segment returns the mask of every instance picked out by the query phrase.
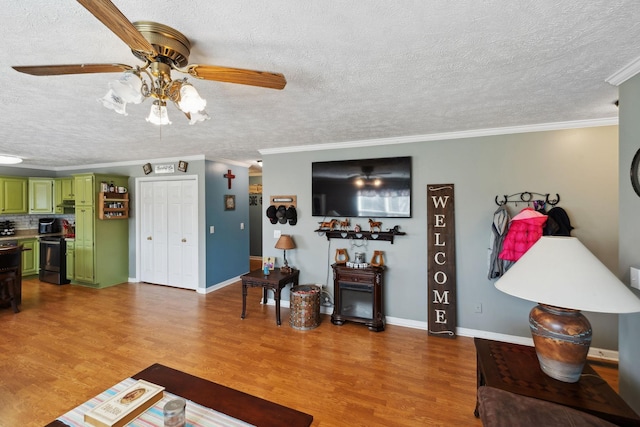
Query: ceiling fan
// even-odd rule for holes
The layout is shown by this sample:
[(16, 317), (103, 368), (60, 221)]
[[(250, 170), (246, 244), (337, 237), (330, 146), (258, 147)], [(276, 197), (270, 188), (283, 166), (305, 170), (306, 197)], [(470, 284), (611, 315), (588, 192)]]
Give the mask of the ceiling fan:
[(378, 176), (383, 175), (391, 174), (388, 172), (378, 172), (374, 174), (374, 166), (370, 165), (363, 165), (361, 168), (361, 173), (352, 175), (347, 178), (354, 178), (354, 184), (359, 187), (369, 187), (367, 186), (377, 187), (382, 184), (382, 179)]
[(37, 76), (96, 73), (126, 72), (119, 81), (110, 83), (111, 91), (101, 100), (106, 107), (126, 115), (124, 107), (127, 103), (138, 103), (148, 97), (154, 98), (154, 106), (158, 107), (157, 117), (152, 118), (153, 112), (147, 120), (157, 124), (162, 124), (161, 107), (166, 115), (166, 100), (172, 100), (193, 123), (208, 118), (204, 109), (205, 102), (187, 80), (171, 80), (172, 70), (200, 79), (256, 86), (280, 90), (286, 86), (284, 74), (211, 65), (188, 64), (191, 44), (187, 37), (171, 27), (151, 21), (140, 21), (131, 23), (110, 0), (76, 0), (130, 47), (134, 56), (146, 63), (142, 66), (135, 67), (119, 63), (12, 66), (16, 71)]

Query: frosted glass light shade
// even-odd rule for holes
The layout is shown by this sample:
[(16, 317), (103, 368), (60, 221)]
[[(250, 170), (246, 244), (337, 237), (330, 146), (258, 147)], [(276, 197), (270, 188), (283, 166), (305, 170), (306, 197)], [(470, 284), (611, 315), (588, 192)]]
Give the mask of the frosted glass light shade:
[(126, 102), (115, 93), (113, 89), (109, 89), (106, 95), (102, 98), (98, 99), (99, 103), (100, 101), (104, 107), (114, 110), (117, 114), (127, 115), (126, 110)]
[(145, 99), (141, 92), (142, 86), (142, 80), (138, 75), (131, 71), (127, 71), (117, 80), (110, 82), (109, 85), (116, 95), (122, 99), (127, 103), (139, 104)]
[(201, 98), (195, 87), (188, 83), (184, 83), (180, 89), (180, 99), (178, 103), (179, 108), (185, 113), (194, 113), (201, 112), (205, 108), (207, 103), (205, 99)]
[(188, 118), (190, 119), (189, 125), (190, 123), (190, 125), (210, 119), (210, 117), (205, 110), (189, 113), (186, 113)]
[(150, 113), (146, 120), (151, 123), (157, 125), (164, 125), (171, 124), (171, 121), (169, 119), (167, 110), (166, 103), (159, 101), (154, 101), (151, 107)]
[(23, 159), (19, 157), (6, 155), (0, 155), (0, 164), (17, 164), (22, 163)]
[(611, 313), (631, 313), (640, 311), (640, 299), (605, 266), (575, 237), (543, 236), (495, 283), (495, 287), (503, 292), (523, 299), (557, 307), (594, 312)]

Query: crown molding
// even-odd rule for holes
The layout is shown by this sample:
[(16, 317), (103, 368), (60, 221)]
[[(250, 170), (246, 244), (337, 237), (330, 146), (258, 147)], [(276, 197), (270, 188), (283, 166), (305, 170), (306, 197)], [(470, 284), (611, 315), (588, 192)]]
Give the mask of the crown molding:
[(604, 81), (614, 86), (618, 86), (626, 81), (640, 72), (640, 56), (619, 70), (615, 72)]
[(339, 142), (286, 147), (272, 148), (258, 150), (261, 155), (292, 153), (296, 152), (319, 151), (334, 149), (355, 148), (424, 142), (502, 135), (548, 131), (618, 125), (618, 117), (549, 123), (529, 125), (453, 132), (410, 136)]
[(190, 161), (205, 160), (205, 155), (193, 155), (191, 156), (185, 156), (137, 160), (133, 160), (120, 162), (102, 163), (73, 166), (53, 167), (42, 165), (10, 165), (8, 166), (19, 168), (54, 171), (63, 171), (86, 170), (96, 169), (108, 167), (121, 166), (132, 166), (141, 165), (148, 162), (153, 163), (162, 163), (180, 161), (178, 160)]

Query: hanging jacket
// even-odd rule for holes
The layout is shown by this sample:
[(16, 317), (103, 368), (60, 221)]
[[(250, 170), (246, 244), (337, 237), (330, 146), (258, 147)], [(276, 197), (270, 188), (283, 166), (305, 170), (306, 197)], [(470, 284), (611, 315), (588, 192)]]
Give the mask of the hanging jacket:
[(498, 258), (498, 256), (501, 251), (504, 240), (506, 236), (510, 220), (510, 215), (507, 209), (506, 205), (502, 205), (494, 212), (489, 242), (488, 255), (488, 278), (492, 279), (500, 277), (506, 271), (505, 266), (505, 261)]
[(574, 227), (571, 225), (570, 220), (566, 212), (563, 208), (559, 207), (554, 207), (547, 212), (548, 218), (547, 222), (544, 228), (544, 235), (563, 236), (571, 236), (571, 231)]
[(543, 234), (543, 229), (547, 220), (547, 216), (528, 207), (525, 208), (512, 219), (500, 253), (499, 258), (508, 261), (516, 261), (521, 258), (524, 254)]

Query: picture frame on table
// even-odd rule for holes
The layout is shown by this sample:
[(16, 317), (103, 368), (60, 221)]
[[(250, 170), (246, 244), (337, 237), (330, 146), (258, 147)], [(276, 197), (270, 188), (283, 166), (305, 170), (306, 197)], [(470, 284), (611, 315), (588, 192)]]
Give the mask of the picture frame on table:
[(188, 163), (189, 162), (183, 161), (179, 161), (178, 164), (178, 171), (187, 173)]

